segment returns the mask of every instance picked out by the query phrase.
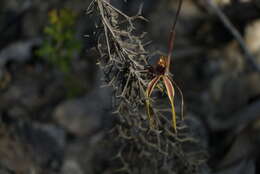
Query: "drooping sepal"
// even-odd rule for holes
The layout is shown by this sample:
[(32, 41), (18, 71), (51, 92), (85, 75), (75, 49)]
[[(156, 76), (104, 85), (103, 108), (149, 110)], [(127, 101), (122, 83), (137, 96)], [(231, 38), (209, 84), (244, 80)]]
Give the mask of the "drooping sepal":
[(154, 120), (151, 115), (152, 115), (151, 110), (150, 97), (154, 89), (158, 82), (161, 78), (161, 76), (157, 76), (151, 80), (148, 84), (146, 92), (146, 106), (148, 118), (150, 127), (154, 127)]
[(171, 81), (168, 77), (169, 76), (163, 76), (163, 81), (167, 91), (167, 95), (170, 101), (171, 106), (172, 120), (172, 125), (174, 129), (175, 132), (177, 133), (176, 115), (174, 103), (174, 93), (175, 95), (174, 87)]

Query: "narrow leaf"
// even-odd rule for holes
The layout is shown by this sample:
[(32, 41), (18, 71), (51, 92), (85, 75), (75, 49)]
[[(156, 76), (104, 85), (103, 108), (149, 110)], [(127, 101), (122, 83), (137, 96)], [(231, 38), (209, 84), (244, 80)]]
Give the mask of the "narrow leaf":
[(171, 81), (170, 80), (168, 76), (163, 76), (163, 81), (165, 85), (167, 92), (168, 97), (170, 101), (171, 106), (172, 118), (172, 125), (176, 133), (177, 133), (176, 117), (176, 115), (174, 103), (174, 88)]

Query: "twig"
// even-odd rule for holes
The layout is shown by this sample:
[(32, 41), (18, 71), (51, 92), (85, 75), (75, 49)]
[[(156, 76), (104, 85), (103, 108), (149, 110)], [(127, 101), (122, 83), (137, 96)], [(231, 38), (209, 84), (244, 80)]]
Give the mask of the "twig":
[(245, 56), (246, 60), (248, 63), (255, 71), (260, 72), (260, 67), (255, 60), (255, 58), (251, 53), (247, 47), (247, 46), (244, 41), (241, 35), (235, 27), (230, 21), (227, 17), (221, 10), (213, 1), (214, 0), (206, 0), (209, 5), (214, 11), (218, 16), (224, 25), (230, 32), (237, 41), (239, 44)]
[(104, 14), (102, 4), (101, 5), (100, 1), (98, 1), (98, 4), (100, 11), (101, 14), (103, 19), (102, 23), (103, 23), (105, 34), (107, 46), (109, 57), (110, 59), (111, 57), (110, 46), (108, 38), (107, 29), (107, 25), (104, 24), (106, 23)]

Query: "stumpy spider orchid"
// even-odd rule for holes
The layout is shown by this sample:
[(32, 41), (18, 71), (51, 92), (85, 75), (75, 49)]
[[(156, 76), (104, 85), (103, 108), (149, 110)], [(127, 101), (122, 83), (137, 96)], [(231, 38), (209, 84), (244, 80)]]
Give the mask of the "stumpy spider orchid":
[(155, 67), (152, 68), (152, 71), (155, 76), (147, 85), (146, 94), (147, 99), (146, 100), (147, 113), (149, 121), (150, 127), (154, 127), (154, 120), (151, 115), (152, 115), (151, 110), (151, 103), (150, 98), (152, 93), (156, 86), (160, 89), (159, 82), (163, 83), (166, 89), (168, 98), (169, 98), (171, 106), (172, 122), (172, 126), (176, 134), (177, 132), (176, 117), (176, 113), (174, 103), (174, 93), (175, 95), (174, 85), (176, 86), (181, 95), (182, 102), (181, 107), (181, 115), (183, 120), (183, 96), (181, 91), (177, 84), (171, 79), (170, 71), (170, 67), (171, 59), (173, 48), (175, 37), (175, 28), (182, 4), (182, 0), (180, 0), (180, 1), (173, 25), (171, 29), (169, 41), (168, 46), (169, 46), (168, 50), (168, 54), (166, 58), (166, 56), (161, 56), (157, 63)]

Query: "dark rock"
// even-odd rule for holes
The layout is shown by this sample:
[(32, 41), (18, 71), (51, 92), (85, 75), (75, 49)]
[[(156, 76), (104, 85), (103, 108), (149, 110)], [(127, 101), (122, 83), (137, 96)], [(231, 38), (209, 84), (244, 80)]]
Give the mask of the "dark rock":
[(32, 39), (23, 41), (18, 41), (16, 42), (11, 44), (5, 48), (0, 51), (0, 67), (3, 67), (8, 61), (23, 62), (31, 58), (33, 53), (32, 51), (33, 47), (39, 46), (41, 42), (41, 39), (37, 38)]
[(71, 100), (64, 102), (61, 104), (55, 109), (53, 117), (58, 123), (71, 133), (72, 133), (76, 135), (85, 135), (83, 134), (89, 133), (97, 129), (100, 125), (100, 117), (101, 111), (98, 107), (93, 101), (89, 101), (88, 103), (83, 99), (80, 99), (76, 100)]
[[(57, 106), (53, 114), (54, 119), (62, 126), (70, 132), (76, 135), (82, 136), (97, 131), (101, 127), (102, 123), (102, 118), (107, 116), (111, 114), (111, 91), (107, 88), (101, 88), (100, 80), (97, 80), (97, 82), (94, 82), (94, 90), (82, 98), (70, 100), (64, 102)], [(97, 79), (100, 79), (100, 73), (98, 73)]]
[(62, 163), (64, 150), (65, 146), (65, 136), (63, 130), (55, 126), (47, 124), (40, 124), (19, 119), (10, 119), (7, 123), (5, 118), (1, 117), (0, 138), (0, 169), (12, 173), (19, 173), (23, 174), (27, 173), (44, 171), (48, 171), (48, 173), (58, 171)]
[(61, 173), (64, 174), (73, 174), (71, 173), (76, 174), (82, 174), (84, 173), (79, 164), (74, 160), (66, 160), (63, 165)]
[(63, 130), (54, 126), (50, 125), (34, 124), (33, 125), (29, 123), (24, 123), (24, 124), (18, 127), (19, 135), (20, 139), (21, 137), (21, 142), (26, 145), (29, 149), (29, 151), (32, 155), (31, 157), (37, 165), (41, 167), (41, 168), (45, 168), (53, 170), (59, 170), (60, 167), (62, 162), (65, 145), (65, 135)]

